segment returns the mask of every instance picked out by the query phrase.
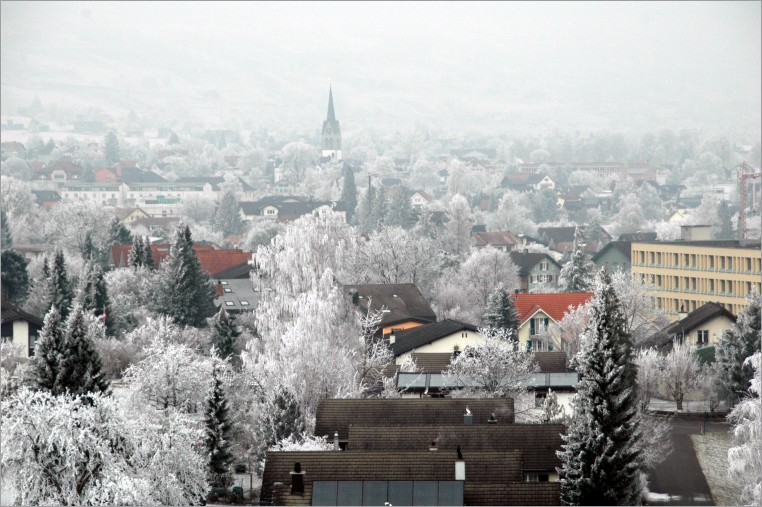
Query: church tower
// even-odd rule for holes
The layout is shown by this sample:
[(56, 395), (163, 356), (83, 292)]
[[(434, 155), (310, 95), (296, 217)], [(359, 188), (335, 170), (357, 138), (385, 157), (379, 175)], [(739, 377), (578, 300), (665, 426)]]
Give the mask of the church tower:
[(329, 86), (329, 97), (327, 117), (323, 124), (322, 133), (322, 157), (338, 160), (342, 160), (341, 141), (341, 134), (339, 122), (335, 118), (334, 108), (332, 94), (332, 90)]

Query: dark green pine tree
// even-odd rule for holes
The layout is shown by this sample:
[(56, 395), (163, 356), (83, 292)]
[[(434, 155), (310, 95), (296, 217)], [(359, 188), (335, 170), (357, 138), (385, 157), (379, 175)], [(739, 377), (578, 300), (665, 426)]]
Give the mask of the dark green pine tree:
[(571, 254), (569, 260), (563, 267), (559, 274), (559, 286), (563, 292), (584, 292), (592, 289), (592, 281), (594, 266), (588, 255), (584, 252), (583, 245), (584, 239), (579, 228), (575, 228), (575, 232)]
[(233, 455), (231, 451), (231, 439), (232, 427), (230, 421), (228, 403), (222, 387), (220, 367), (221, 360), (215, 358), (212, 373), (212, 388), (206, 400), (206, 409), (204, 418), (205, 428), (205, 444), (209, 460), (209, 473), (211, 486), (224, 487), (229, 483), (230, 473), (230, 466), (233, 460)]
[(70, 282), (66, 271), (64, 253), (60, 250), (56, 250), (52, 272), (50, 277), (51, 287), (51, 304), (56, 306), (61, 314), (62, 319), (66, 319), (69, 315), (74, 297), (73, 289)]
[(8, 223), (6, 214), (4, 209), (0, 209), (0, 250), (4, 251), (8, 249), (12, 248), (13, 244), (12, 236), (10, 228)]
[(137, 236), (134, 241), (132, 245), (128, 254), (128, 262), (129, 266), (134, 267), (142, 266), (146, 264), (144, 244), (141, 236)]
[(577, 396), (574, 403), (574, 416), (566, 434), (561, 436), (565, 443), (562, 451), (557, 452), (562, 464), (559, 474), (561, 481), (561, 501), (569, 505), (639, 505), (642, 488), (641, 479), (643, 465), (638, 443), (641, 437), (638, 425), (636, 400), (637, 396), (636, 368), (632, 360), (632, 345), (621, 310), (621, 306), (607, 274), (602, 270), (597, 277), (595, 295), (592, 302), (591, 317), (587, 330), (587, 340), (575, 361), (581, 379), (577, 387)]
[(88, 231), (85, 236), (85, 239), (81, 251), (82, 258), (86, 261), (92, 262), (96, 260), (98, 256), (97, 250), (92, 240), (92, 236), (90, 231)]
[(747, 307), (738, 315), (738, 319), (731, 329), (724, 331), (716, 350), (716, 361), (720, 372), (719, 381), (723, 397), (727, 402), (729, 407), (734, 406), (748, 390), (749, 383), (753, 377), (753, 370), (750, 364), (745, 363), (745, 359), (760, 351), (760, 331), (761, 327), (760, 314), (760, 294), (752, 294)]
[(189, 227), (180, 225), (177, 229), (173, 246), (167, 259), (162, 263), (161, 274), (162, 284), (156, 301), (157, 311), (173, 318), (178, 325), (184, 326), (203, 327), (206, 323), (206, 319), (215, 313), (215, 308), (213, 302), (215, 295), (214, 288), (209, 279), (208, 274), (203, 271), (194, 250)]
[(733, 232), (730, 209), (729, 208), (729, 202), (726, 200), (722, 200), (718, 206), (718, 214), (719, 224), (718, 239), (724, 240), (733, 239)]
[(483, 325), (494, 328), (500, 329), (504, 329), (510, 333), (511, 339), (516, 340), (518, 337), (519, 315), (509, 291), (499, 286), (489, 297), (483, 317)]
[(416, 222), (416, 217), (410, 202), (409, 190), (405, 186), (399, 185), (391, 190), (390, 195), (388, 209), (385, 219), (385, 225), (400, 227), (407, 229), (411, 228)]
[(108, 164), (112, 165), (118, 162), (120, 158), (120, 150), (118, 138), (114, 132), (110, 131), (105, 137), (104, 144), (104, 158)]
[(35, 353), (30, 359), (30, 376), (33, 387), (37, 389), (49, 391), (54, 394), (62, 394), (58, 387), (58, 378), (60, 370), (60, 364), (64, 356), (64, 350), (65, 331), (60, 313), (54, 305), (45, 316), (42, 329), (35, 345)]
[(101, 357), (92, 339), (88, 336), (84, 310), (81, 306), (77, 304), (67, 322), (63, 345), (63, 357), (59, 364), (59, 371), (57, 381), (57, 390), (54, 394), (68, 392), (74, 395), (81, 395), (99, 392), (106, 394), (110, 394), (110, 384), (103, 371)]
[(109, 228), (107, 244), (109, 248), (115, 245), (124, 245), (133, 243), (133, 238), (131, 233), (118, 217), (114, 217), (110, 223)]
[(347, 220), (350, 224), (354, 216), (357, 205), (357, 190), (353, 171), (349, 164), (345, 163), (343, 170), (343, 185), (340, 200), (345, 206), (347, 213)]
[(149, 236), (146, 236), (143, 241), (142, 248), (143, 246), (143, 254), (144, 264), (149, 270), (153, 270), (156, 268), (151, 246), (150, 240)]
[(291, 392), (285, 388), (281, 388), (278, 393), (274, 398), (268, 411), (268, 423), (265, 429), (265, 440), (266, 448), (270, 447), (281, 440), (289, 437), (292, 435), (300, 435), (304, 430), (304, 424), (301, 410), (297, 401)]
[(3, 301), (8, 301), (17, 306), (21, 306), (24, 302), (29, 292), (30, 284), (26, 262), (23, 255), (12, 249), (4, 250), (0, 255), (1, 277), (0, 285), (2, 294)]
[(111, 313), (111, 307), (106, 285), (104, 273), (101, 267), (96, 265), (90, 265), (86, 277), (82, 290), (81, 298), (81, 303), (85, 311), (92, 311), (94, 315), (103, 319), (106, 327), (107, 334), (113, 335), (114, 333), (112, 322), (108, 317)]
[(211, 344), (215, 347), (217, 355), (224, 360), (233, 360), (235, 356), (235, 345), (236, 339), (241, 333), (232, 317), (221, 307), (219, 312), (212, 318), (212, 325)]
[(373, 187), (369, 185), (368, 189), (362, 200), (360, 202), (357, 214), (357, 221), (361, 232), (366, 234), (374, 230), (376, 226), (373, 219), (373, 205), (375, 198), (376, 191)]
[(227, 236), (231, 234), (240, 234), (242, 227), (242, 223), (239, 204), (237, 199), (232, 192), (225, 192), (220, 202), (215, 218), (215, 222), (218, 228), (222, 230), (223, 236)]

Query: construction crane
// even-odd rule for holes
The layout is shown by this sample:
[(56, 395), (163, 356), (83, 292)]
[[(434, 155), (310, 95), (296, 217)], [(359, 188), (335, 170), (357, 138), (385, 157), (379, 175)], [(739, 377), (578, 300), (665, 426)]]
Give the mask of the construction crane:
[[(741, 239), (746, 239), (746, 234), (747, 192), (747, 181), (750, 180), (759, 179), (762, 173), (758, 172), (754, 168), (744, 161), (741, 166), (737, 171), (737, 175), (739, 190), (740, 209), (739, 216), (739, 222), (738, 226), (741, 232)], [(755, 205), (754, 185), (752, 183), (752, 211), (754, 211)]]

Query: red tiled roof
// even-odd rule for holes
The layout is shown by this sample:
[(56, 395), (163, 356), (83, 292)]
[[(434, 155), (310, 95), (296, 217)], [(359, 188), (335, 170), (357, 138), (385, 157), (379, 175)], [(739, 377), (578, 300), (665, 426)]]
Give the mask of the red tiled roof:
[[(215, 250), (213, 246), (199, 245), (194, 245), (193, 248), (201, 265), (202, 269), (211, 276), (234, 267), (251, 261), (252, 255), (250, 252), (246, 252), (236, 249)], [(112, 257), (111, 260), (115, 267), (119, 268), (128, 266), (128, 257), (131, 245), (113, 245), (111, 253)], [(154, 260), (157, 266), (169, 255), (170, 245), (162, 244), (153, 244), (151, 247)]]
[(522, 324), (538, 310), (541, 310), (558, 323), (571, 306), (575, 308), (585, 304), (592, 299), (593, 294), (589, 292), (579, 292), (577, 293), (519, 294), (513, 294), (512, 296)]

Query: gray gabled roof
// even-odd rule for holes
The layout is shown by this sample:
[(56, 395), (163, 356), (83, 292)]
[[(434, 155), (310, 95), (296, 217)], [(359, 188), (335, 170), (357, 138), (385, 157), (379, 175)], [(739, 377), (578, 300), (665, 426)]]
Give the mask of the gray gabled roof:
[(628, 261), (631, 261), (631, 241), (623, 241), (612, 241), (608, 243), (599, 251), (592, 256), (592, 260), (595, 264), (607, 252), (613, 248), (619, 251), (622, 255), (626, 257)]
[(388, 311), (383, 314), (382, 325), (386, 326), (406, 320), (416, 319), (423, 322), (436, 322), (436, 316), (433, 310), (419, 290), (414, 284), (377, 284), (343, 285), (342, 289), (345, 295), (351, 299), (353, 291), (358, 295), (358, 305), (364, 312), (368, 312), (368, 300), (372, 298), (372, 312), (383, 307)]
[(424, 325), (395, 332), (395, 342), (391, 346), (394, 355), (398, 356), (404, 353), (424, 345), (428, 344), (457, 332), (465, 330), (476, 332), (478, 330), (476, 326), (451, 319), (447, 319), (442, 321)]
[(561, 266), (552, 257), (545, 253), (537, 252), (529, 252), (513, 251), (509, 253), (512, 261), (519, 269), (519, 276), (527, 276), (539, 263), (547, 260), (550, 263), (554, 265), (560, 270)]
[(718, 317), (725, 316), (733, 322), (737, 320), (736, 316), (719, 304), (715, 302), (708, 302), (690, 313), (684, 318), (672, 323), (663, 329), (646, 339), (640, 346), (645, 347), (654, 346), (661, 350), (666, 351), (672, 348), (672, 342), (674, 337), (690, 333), (698, 327), (711, 320)]

